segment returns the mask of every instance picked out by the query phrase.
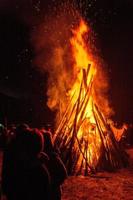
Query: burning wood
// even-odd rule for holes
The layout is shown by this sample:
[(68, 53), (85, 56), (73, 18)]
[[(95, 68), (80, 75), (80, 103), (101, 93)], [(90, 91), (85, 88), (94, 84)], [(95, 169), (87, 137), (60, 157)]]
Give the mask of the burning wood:
[(125, 166), (127, 161), (124, 152), (120, 148), (118, 143), (115, 138), (111, 128), (107, 123), (106, 119), (104, 115), (100, 110), (97, 104), (96, 97), (94, 94), (94, 83), (97, 77), (97, 69), (94, 61), (88, 53), (83, 37), (88, 30), (87, 26), (82, 20), (78, 29), (73, 31), (73, 35), (74, 35), (70, 41), (72, 46), (73, 55), (75, 62), (75, 67), (77, 75), (77, 79), (69, 91), (70, 100), (60, 122), (56, 131), (55, 138), (54, 137), (55, 143), (59, 147), (64, 161), (67, 167), (69, 174), (82, 174), (86, 175), (91, 172), (95, 172), (100, 169), (112, 170), (118, 168)]

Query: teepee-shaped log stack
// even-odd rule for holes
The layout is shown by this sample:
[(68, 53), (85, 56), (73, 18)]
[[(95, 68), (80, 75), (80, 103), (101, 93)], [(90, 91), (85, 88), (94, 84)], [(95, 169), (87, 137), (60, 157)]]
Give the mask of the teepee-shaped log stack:
[[(91, 65), (88, 65), (88, 70), (82, 69), (82, 80), (78, 89), (79, 90), (74, 92), (78, 93), (77, 98), (75, 98), (75, 93), (74, 93), (60, 122), (55, 135), (54, 141), (60, 150), (62, 158), (68, 170), (68, 173), (78, 175), (78, 174), (87, 175), (92, 172), (92, 173), (101, 170), (109, 170), (111, 171), (116, 169), (121, 168), (127, 165), (127, 158), (125, 152), (121, 148), (116, 140), (112, 131), (109, 125), (108, 125), (104, 116), (101, 112), (93, 97), (93, 86), (94, 76), (91, 77), (89, 83), (87, 84), (88, 77), (90, 74)], [(88, 103), (91, 107), (91, 117), (86, 116), (86, 111), (88, 108)]]

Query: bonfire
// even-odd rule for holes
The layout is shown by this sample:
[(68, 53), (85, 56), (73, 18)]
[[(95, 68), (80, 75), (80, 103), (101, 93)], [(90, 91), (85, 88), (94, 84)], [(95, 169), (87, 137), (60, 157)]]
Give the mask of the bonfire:
[(112, 130), (107, 118), (102, 111), (99, 106), (96, 99), (94, 84), (96, 80), (97, 76), (97, 71), (98, 69), (91, 55), (89, 55), (86, 43), (85, 44), (84, 35), (88, 32), (88, 28), (85, 22), (82, 19), (78, 28), (72, 31), (72, 37), (70, 40), (73, 55), (74, 63), (74, 67), (76, 70), (76, 79), (74, 83), (67, 93), (68, 99), (68, 103), (64, 112), (60, 111), (60, 121), (57, 128), (54, 139), (56, 144), (60, 150), (62, 158), (68, 170), (69, 174), (73, 174), (77, 175), (79, 174), (88, 175), (89, 173), (93, 173), (99, 170), (112, 170), (120, 168), (126, 166), (127, 160), (125, 154), (123, 150), (116, 139), (115, 134)]

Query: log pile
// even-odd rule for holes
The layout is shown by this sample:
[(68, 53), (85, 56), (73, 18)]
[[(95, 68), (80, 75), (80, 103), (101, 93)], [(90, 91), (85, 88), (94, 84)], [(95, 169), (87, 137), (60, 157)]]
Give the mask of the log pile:
[[(120, 146), (116, 140), (112, 131), (103, 114), (94, 100), (92, 92), (93, 90), (93, 86), (94, 76), (92, 75), (88, 84), (87, 81), (91, 67), (89, 64), (87, 70), (83, 69), (82, 72), (82, 81), (81, 81), (77, 97), (75, 100), (75, 92), (73, 95), (60, 122), (55, 135), (54, 139), (54, 143), (59, 149), (61, 153), (62, 158), (67, 168), (69, 174), (74, 175), (80, 175), (78, 174), (87, 175), (102, 170), (114, 171), (115, 170), (127, 166), (128, 162), (126, 154)], [(88, 116), (86, 115), (86, 111), (88, 104), (91, 104), (91, 110), (93, 117), (93, 123)]]

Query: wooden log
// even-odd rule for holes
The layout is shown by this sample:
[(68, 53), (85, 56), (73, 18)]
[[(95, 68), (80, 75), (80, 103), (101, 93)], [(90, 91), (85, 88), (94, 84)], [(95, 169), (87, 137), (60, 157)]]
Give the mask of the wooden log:
[(115, 162), (119, 168), (125, 166), (125, 164), (128, 165), (128, 161), (125, 151), (124, 151), (120, 148), (118, 143), (115, 138), (114, 134), (111, 129), (109, 125), (106, 123), (105, 122), (105, 121), (102, 116), (97, 106), (96, 105), (97, 112), (98, 110), (99, 115), (101, 118), (102, 119), (103, 119), (105, 125), (108, 132), (108, 135), (110, 139), (112, 146), (113, 151), (115, 152), (114, 155), (113, 162), (115, 158), (115, 161), (117, 162)]

